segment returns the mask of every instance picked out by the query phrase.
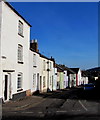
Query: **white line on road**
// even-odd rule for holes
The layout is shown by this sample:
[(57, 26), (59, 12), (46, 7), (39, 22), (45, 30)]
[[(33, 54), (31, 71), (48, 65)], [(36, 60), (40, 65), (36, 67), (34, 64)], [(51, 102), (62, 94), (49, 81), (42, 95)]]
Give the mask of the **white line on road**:
[(68, 111), (66, 111), (55, 111), (57, 112), (61, 113), (59, 112), (64, 113)]
[(25, 114), (29, 113), (27, 114), (31, 113), (35, 113), (33, 112), (20, 112), (23, 113), (27, 113)]
[(42, 114), (44, 112), (39, 112), (37, 113)]
[(79, 101), (79, 102), (83, 108), (87, 111), (89, 110), (84, 106), (80, 100)]

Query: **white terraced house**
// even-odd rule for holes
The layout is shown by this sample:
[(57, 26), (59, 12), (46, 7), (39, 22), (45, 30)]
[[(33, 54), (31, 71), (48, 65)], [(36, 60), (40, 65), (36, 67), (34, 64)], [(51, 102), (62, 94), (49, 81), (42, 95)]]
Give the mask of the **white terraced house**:
[(54, 62), (52, 58), (48, 58), (41, 54), (40, 55), (40, 76), (41, 74), (40, 79), (40, 92), (45, 92), (54, 90), (53, 89), (53, 87), (54, 83), (53, 85), (54, 81), (54, 65), (53, 67), (54, 63)]
[(3, 98), (4, 101), (8, 101), (10, 99), (15, 99), (18, 97), (20, 97), (30, 93), (29, 76), (29, 55), (30, 37), (30, 29), (31, 25), (12, 7), (9, 3), (6, 3), (2, 1), (0, 3), (0, 97)]
[(32, 40), (30, 44), (29, 59), (29, 72), (30, 70), (29, 75), (29, 80), (31, 91), (31, 93), (33, 93), (37, 91), (39, 91), (40, 87), (40, 56), (37, 45), (38, 45), (37, 40)]

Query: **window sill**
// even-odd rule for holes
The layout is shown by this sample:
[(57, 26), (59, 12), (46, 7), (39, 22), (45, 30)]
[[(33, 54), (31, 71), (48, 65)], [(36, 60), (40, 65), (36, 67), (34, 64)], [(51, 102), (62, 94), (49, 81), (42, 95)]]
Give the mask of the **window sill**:
[(22, 62), (18, 61), (19, 64), (24, 64), (24, 62)]
[(24, 38), (24, 36), (19, 33), (18, 34), (18, 35)]
[(18, 89), (17, 92), (19, 92), (23, 90), (24, 89)]

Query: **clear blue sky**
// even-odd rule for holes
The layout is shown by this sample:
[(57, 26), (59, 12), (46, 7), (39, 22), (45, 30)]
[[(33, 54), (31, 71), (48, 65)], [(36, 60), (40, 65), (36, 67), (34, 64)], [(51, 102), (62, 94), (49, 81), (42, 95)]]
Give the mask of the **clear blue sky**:
[(94, 67), (98, 66), (98, 3), (91, 3), (93, 2), (86, 3), (72, 3), (74, 2), (68, 3), (69, 2), (61, 3), (62, 2), (58, 3), (57, 2), (53, 3), (38, 3), (32, 2), (28, 3), (22, 2), (24, 3), (19, 2), (21, 3), (11, 3), (14, 8), (32, 25), (31, 32), (31, 39), (35, 39), (34, 38), (38, 39), (39, 49), (41, 53), (49, 57), (51, 56), (55, 58), (56, 62), (59, 63), (64, 64), (69, 67), (80, 67), (81, 69), (85, 69)]

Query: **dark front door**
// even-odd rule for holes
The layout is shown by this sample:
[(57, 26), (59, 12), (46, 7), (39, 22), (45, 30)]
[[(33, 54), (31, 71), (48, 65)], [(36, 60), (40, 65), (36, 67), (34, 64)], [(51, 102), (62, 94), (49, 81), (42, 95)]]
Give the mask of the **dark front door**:
[(40, 76), (40, 93), (42, 90), (42, 76)]
[(4, 95), (4, 99), (7, 100), (8, 87), (8, 75), (5, 75), (5, 84)]
[(37, 75), (37, 90), (39, 90), (39, 72)]

